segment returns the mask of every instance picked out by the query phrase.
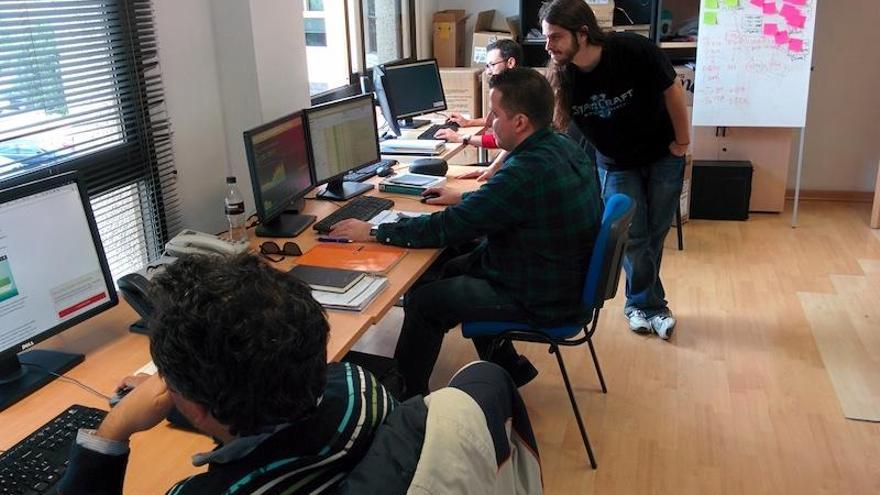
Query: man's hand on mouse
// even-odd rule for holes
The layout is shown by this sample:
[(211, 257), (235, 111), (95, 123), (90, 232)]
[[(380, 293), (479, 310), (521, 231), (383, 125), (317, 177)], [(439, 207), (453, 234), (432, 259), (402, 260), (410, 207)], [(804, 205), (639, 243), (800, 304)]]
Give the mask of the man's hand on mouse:
[(422, 193), (423, 201), (421, 202), (432, 205), (454, 205), (461, 202), (461, 192), (445, 187), (435, 187), (428, 189)]
[[(125, 441), (134, 433), (147, 430), (159, 424), (167, 415), (173, 405), (170, 394), (164, 382), (158, 374), (143, 379), (142, 383), (136, 385), (134, 389), (110, 411), (97, 430), (96, 435), (110, 440)], [(128, 377), (123, 381), (123, 385), (131, 386), (135, 380), (127, 379), (140, 377)]]

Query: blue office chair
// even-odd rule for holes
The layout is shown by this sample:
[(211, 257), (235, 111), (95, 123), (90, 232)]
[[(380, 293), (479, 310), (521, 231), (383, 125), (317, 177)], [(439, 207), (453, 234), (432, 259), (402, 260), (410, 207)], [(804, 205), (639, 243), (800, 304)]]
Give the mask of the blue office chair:
[(550, 328), (534, 328), (525, 323), (494, 321), (466, 322), (462, 323), (462, 333), (467, 338), (496, 336), (497, 340), (505, 340), (545, 343), (549, 345), (549, 352), (555, 354), (592, 468), (597, 466), (559, 348), (561, 346), (574, 346), (587, 343), (592, 357), (603, 393), (608, 393), (592, 341), (592, 337), (596, 330), (600, 312), (605, 301), (615, 296), (619, 280), (624, 251), (628, 238), (629, 229), (635, 210), (635, 202), (624, 194), (614, 194), (606, 204), (601, 227), (590, 258), (582, 298), (583, 305), (588, 309), (589, 318), (568, 325)]

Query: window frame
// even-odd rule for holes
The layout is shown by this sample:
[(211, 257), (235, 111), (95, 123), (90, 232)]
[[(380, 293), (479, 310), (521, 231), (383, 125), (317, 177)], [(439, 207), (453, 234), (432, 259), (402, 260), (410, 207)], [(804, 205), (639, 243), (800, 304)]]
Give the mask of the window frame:
[[(366, 41), (367, 31), (363, 14), (364, 0), (345, 0), (346, 4), (346, 42), (350, 53), (349, 84), (311, 95), (311, 105), (318, 105), (361, 94), (362, 90), (361, 83), (362, 78), (366, 78), (368, 90), (372, 88), (372, 69), (366, 67)], [(384, 62), (382, 64), (394, 64), (416, 60), (416, 45), (415, 0), (399, 0), (407, 13), (402, 21), (408, 25), (409, 39), (402, 39), (401, 45), (405, 56), (401, 58)], [(401, 38), (406, 38), (402, 32)]]
[[(92, 152), (70, 158), (62, 158), (47, 165), (38, 166), (7, 178), (0, 178), (0, 188), (14, 187), (30, 182), (74, 171), (81, 177), (90, 202), (103, 195), (129, 186), (136, 187), (142, 204), (152, 205), (155, 214), (145, 216), (141, 229), (145, 235), (148, 260), (157, 257), (172, 228), (166, 211), (165, 194), (158, 182), (152, 187), (145, 187), (145, 181), (158, 177), (162, 172), (154, 133), (163, 131), (152, 124), (149, 104), (150, 100), (143, 94), (154, 69), (149, 48), (139, 42), (126, 42), (115, 48), (120, 49), (119, 55), (114, 57), (113, 68), (119, 77), (126, 76), (137, 82), (129, 91), (117, 93), (118, 101), (117, 109), (131, 108), (120, 113), (121, 134), (118, 142)], [(119, 9), (121, 35), (128, 40), (140, 37), (136, 30), (140, 27), (130, 11), (134, 7), (129, 0), (113, 0)], [(155, 240), (148, 230), (148, 223), (156, 225), (153, 231), (159, 236)], [(106, 169), (109, 163), (114, 164), (112, 172)], [(176, 168), (171, 164), (171, 173), (176, 174)], [(155, 16), (151, 25), (155, 29)]]

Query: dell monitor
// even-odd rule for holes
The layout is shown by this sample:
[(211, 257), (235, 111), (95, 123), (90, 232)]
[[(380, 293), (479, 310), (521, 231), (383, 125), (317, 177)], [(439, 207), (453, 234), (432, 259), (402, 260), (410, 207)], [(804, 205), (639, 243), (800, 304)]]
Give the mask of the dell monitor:
[(303, 196), (314, 188), (314, 183), (307, 145), (306, 130), (301, 112), (297, 112), (244, 132), (244, 142), (258, 216), (260, 221), (255, 234), (260, 237), (294, 237), (315, 221), (316, 216), (299, 214), (304, 206)]
[(394, 134), (400, 136), (400, 128), (417, 128), (430, 123), (426, 120), (413, 120), (411, 117), (446, 110), (447, 106), (436, 60), (430, 59), (401, 64), (381, 66), (374, 69), (374, 89), (385, 119)]
[(0, 190), (0, 410), (5, 409), (54, 379), (55, 374), (63, 374), (84, 359), (83, 355), (44, 350), (23, 351), (50, 337), (116, 305), (118, 301), (87, 194), (75, 174), (69, 173)]
[(317, 194), (317, 198), (333, 200), (345, 200), (373, 189), (373, 184), (354, 182), (343, 182), (343, 176), (348, 172), (378, 162), (380, 158), (379, 143), (377, 134), (375, 109), (372, 95), (368, 94), (341, 100), (306, 110), (306, 117), (311, 155), (316, 184), (327, 184), (325, 190)]

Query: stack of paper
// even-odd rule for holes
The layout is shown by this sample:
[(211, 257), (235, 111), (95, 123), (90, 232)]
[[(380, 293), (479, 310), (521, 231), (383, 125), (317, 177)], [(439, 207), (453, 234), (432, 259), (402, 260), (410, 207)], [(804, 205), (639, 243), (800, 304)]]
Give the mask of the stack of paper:
[(416, 195), (420, 195), (429, 188), (442, 187), (446, 182), (446, 177), (409, 173), (388, 177), (379, 182), (379, 188), (382, 192)]
[(388, 210), (384, 210), (368, 221), (371, 225), (376, 226), (387, 223), (394, 223), (401, 219), (408, 218), (415, 218), (426, 215), (430, 215), (432, 212), (418, 212), (408, 211)]
[(388, 278), (383, 276), (367, 275), (357, 283), (344, 293), (331, 292), (316, 290), (311, 291), (313, 296), (324, 308), (357, 311), (362, 311), (385, 289), (388, 284)]
[(391, 139), (380, 142), (380, 147), (381, 153), (388, 154), (441, 154), (445, 149), (445, 141), (439, 140), (403, 139)]

